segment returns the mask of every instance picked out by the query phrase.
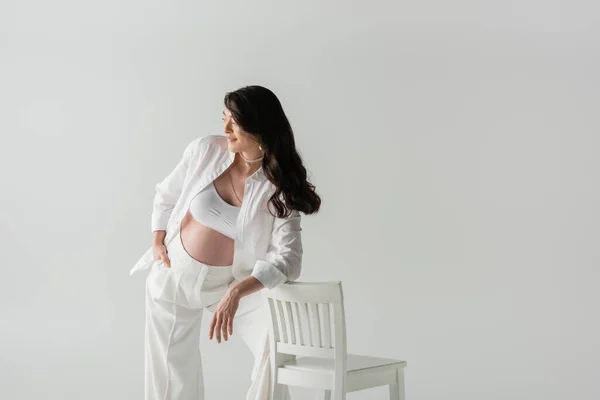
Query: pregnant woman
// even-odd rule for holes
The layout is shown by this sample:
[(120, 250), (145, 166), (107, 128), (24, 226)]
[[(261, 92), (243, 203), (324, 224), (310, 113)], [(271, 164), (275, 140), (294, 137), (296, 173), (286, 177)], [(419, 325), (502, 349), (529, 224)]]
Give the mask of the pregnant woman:
[[(151, 221), (153, 236), (152, 246), (140, 259), (130, 272), (149, 269), (146, 286), (145, 363), (145, 400), (200, 400), (205, 399), (200, 346), (202, 313), (205, 308), (212, 313), (211, 323), (206, 331), (210, 339), (225, 340), (236, 333), (247, 344), (255, 359), (247, 399), (269, 400), (270, 374), (268, 335), (268, 316), (263, 303), (263, 291), (299, 277), (302, 263), (301, 214), (312, 214), (319, 211), (321, 200), (307, 179), (307, 172), (296, 149), (293, 131), (278, 99), (270, 90), (260, 86), (248, 86), (225, 95), (223, 117), (225, 135), (206, 135), (195, 139), (188, 144), (181, 159), (169, 175), (157, 184)], [(290, 397), (286, 388), (283, 397)]]

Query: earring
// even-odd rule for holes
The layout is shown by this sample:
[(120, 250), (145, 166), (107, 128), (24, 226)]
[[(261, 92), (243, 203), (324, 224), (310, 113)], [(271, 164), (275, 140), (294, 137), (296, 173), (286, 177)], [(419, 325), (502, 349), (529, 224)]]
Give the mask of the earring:
[(260, 148), (258, 149), (262, 151), (262, 146), (261, 145), (257, 146)]

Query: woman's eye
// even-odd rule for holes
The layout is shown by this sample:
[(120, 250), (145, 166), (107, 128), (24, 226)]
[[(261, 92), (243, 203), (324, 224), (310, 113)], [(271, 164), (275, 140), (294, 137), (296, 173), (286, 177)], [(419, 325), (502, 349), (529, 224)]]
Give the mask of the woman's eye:
[[(233, 120), (231, 120), (231, 124), (234, 125), (239, 125)], [(225, 118), (223, 117), (221, 117), (222, 121), (226, 122), (225, 121)]]

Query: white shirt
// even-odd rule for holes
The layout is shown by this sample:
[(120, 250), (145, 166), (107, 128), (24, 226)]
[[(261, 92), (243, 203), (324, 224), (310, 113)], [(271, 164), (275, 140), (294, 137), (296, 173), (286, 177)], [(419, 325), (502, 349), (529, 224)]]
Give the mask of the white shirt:
[[(256, 172), (246, 179), (244, 195), (236, 223), (236, 234), (234, 240), (233, 275), (238, 281), (251, 275), (257, 278), (266, 288), (270, 289), (284, 282), (296, 280), (300, 276), (303, 250), (301, 236), (301, 214), (295, 209), (288, 218), (275, 218), (267, 209), (269, 199), (277, 188), (265, 177), (262, 166)], [(207, 135), (195, 139), (187, 145), (182, 157), (172, 172), (156, 185), (151, 222), (151, 231), (166, 230), (165, 245), (169, 243), (175, 236), (194, 196), (224, 172), (234, 161), (235, 153), (229, 151), (226, 137), (221, 135)], [(130, 273), (150, 268), (155, 261), (151, 246), (135, 264)]]

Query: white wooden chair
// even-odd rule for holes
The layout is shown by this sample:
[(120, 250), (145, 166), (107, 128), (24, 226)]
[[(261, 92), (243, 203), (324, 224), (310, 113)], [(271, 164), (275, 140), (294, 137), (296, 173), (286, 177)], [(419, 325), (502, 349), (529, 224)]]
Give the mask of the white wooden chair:
[(319, 398), (341, 400), (346, 398), (346, 393), (378, 386), (389, 385), (390, 400), (405, 400), (404, 373), (405, 361), (347, 354), (344, 304), (342, 286), (340, 281), (311, 283), (305, 282), (289, 282), (267, 291), (266, 300), (271, 318), (270, 328), (271, 390), (273, 400), (280, 400), (283, 385), (295, 386), (325, 390), (319, 393)]

